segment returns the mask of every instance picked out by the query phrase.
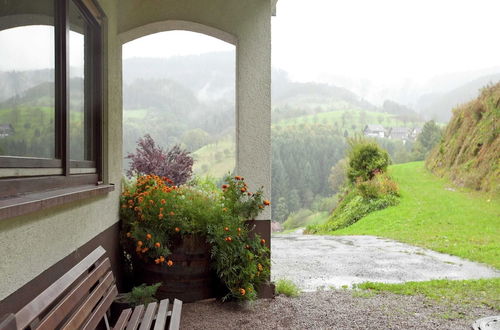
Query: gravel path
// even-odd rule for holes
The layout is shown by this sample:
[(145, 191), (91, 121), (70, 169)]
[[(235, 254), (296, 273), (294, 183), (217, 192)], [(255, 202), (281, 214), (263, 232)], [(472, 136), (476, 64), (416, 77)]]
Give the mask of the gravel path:
[(292, 280), (304, 291), (313, 291), (319, 288), (339, 288), (344, 285), (369, 281), (393, 283), (412, 281), (424, 281), (443, 278), (455, 280), (500, 277), (500, 272), (486, 265), (466, 260), (453, 256), (405, 244), (388, 239), (371, 236), (336, 236), (296, 235), (273, 235), (272, 240), (272, 279), (286, 278)]
[(235, 303), (227, 303), (223, 304), (213, 301), (209, 301), (187, 304), (183, 306), (181, 325), (182, 329), (342, 329), (448, 329), (452, 330), (469, 329), (473, 321), (482, 317), (494, 315), (495, 311), (484, 308), (445, 306), (434, 303), (417, 296), (404, 296), (386, 293), (367, 298), (359, 297), (353, 297), (353, 290), (334, 290), (303, 293), (299, 298), (288, 298), (280, 295), (274, 299), (263, 299), (246, 306), (242, 306)]

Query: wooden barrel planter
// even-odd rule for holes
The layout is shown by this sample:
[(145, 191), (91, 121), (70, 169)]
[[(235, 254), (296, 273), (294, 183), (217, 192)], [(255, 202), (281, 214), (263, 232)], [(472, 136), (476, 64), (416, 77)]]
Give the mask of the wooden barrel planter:
[(211, 247), (206, 241), (205, 237), (197, 235), (186, 235), (175, 240), (171, 250), (172, 254), (167, 257), (175, 263), (172, 267), (154, 264), (146, 264), (137, 259), (134, 260), (134, 275), (136, 286), (145, 283), (149, 285), (162, 282), (162, 286), (157, 291), (156, 298), (161, 299), (167, 298), (172, 299), (176, 298), (186, 302), (191, 302), (216, 297), (220, 287), (215, 271), (211, 267), (211, 260), (210, 255)]

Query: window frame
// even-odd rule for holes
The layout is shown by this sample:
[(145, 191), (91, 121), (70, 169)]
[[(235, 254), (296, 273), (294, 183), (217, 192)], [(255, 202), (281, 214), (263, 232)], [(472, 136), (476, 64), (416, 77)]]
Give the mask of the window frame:
[[(0, 177), (0, 201), (10, 198), (15, 198), (27, 193), (37, 193), (55, 189), (61, 189), (86, 185), (101, 185), (103, 178), (102, 132), (103, 126), (103, 88), (104, 84), (103, 65), (103, 12), (92, 0), (54, 0), (54, 92), (54, 120), (55, 148), (54, 159), (12, 156), (0, 156), (0, 169), (19, 170), (20, 175)], [(70, 119), (69, 96), (70, 91), (69, 44), (69, 33), (70, 29), (69, 14), (70, 1), (78, 8), (89, 27), (89, 38), (85, 37), (85, 42), (90, 41), (85, 53), (85, 60), (89, 59), (89, 64), (85, 65), (85, 102), (89, 102), (89, 111), (85, 113), (84, 128), (90, 140), (85, 142), (85, 153), (90, 155), (90, 160), (70, 160)], [(30, 170), (41, 173), (27, 176), (23, 174)], [(50, 170), (62, 171), (59, 175), (50, 174)], [(91, 149), (86, 150), (87, 146)], [(45, 170), (47, 175), (43, 174)]]

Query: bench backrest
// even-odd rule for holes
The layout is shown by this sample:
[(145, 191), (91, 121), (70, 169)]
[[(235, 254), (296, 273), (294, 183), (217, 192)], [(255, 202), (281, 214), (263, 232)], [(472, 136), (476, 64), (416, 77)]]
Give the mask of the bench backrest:
[(9, 315), (0, 325), (0, 329), (23, 329), (29, 326), (33, 329), (53, 329), (57, 328), (66, 329), (94, 329), (103, 318), (110, 307), (118, 292), (116, 286), (109, 259), (104, 257), (106, 251), (100, 246), (91, 253), (15, 314)]

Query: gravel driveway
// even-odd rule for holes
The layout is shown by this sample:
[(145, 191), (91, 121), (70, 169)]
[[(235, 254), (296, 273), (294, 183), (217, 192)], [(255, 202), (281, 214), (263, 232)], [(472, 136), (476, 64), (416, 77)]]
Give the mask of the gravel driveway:
[(288, 298), (280, 295), (274, 299), (263, 299), (246, 306), (241, 306), (235, 303), (228, 303), (222, 304), (212, 300), (203, 302), (184, 304), (182, 312), (181, 329), (188, 329), (321, 329), (344, 330), (355, 329), (402, 329), (406, 330), (415, 329), (450, 330), (469, 329), (473, 321), (482, 317), (494, 315), (495, 311), (485, 308), (481, 308), (446, 306), (433, 303), (418, 296), (405, 296), (386, 293), (367, 298), (353, 297), (353, 290), (334, 290), (303, 293), (297, 298)]
[(319, 288), (339, 288), (344, 285), (350, 285), (367, 281), (395, 283), (410, 281), (422, 281), (445, 278), (455, 280), (500, 277), (500, 272), (486, 265), (466, 260), (453, 256), (405, 244), (388, 239), (371, 236), (330, 236), (308, 235), (273, 235), (272, 240), (272, 279), (286, 278), (292, 280), (304, 291), (313, 291)]

